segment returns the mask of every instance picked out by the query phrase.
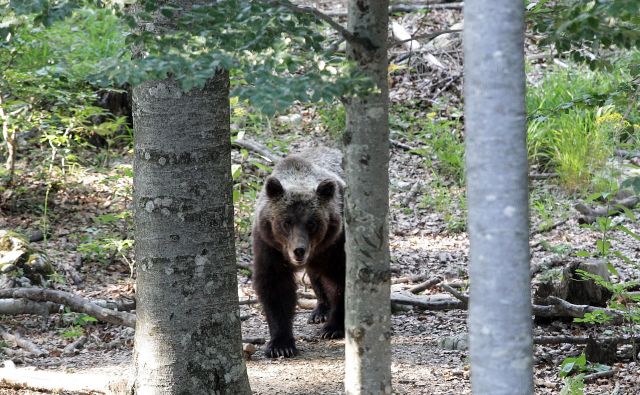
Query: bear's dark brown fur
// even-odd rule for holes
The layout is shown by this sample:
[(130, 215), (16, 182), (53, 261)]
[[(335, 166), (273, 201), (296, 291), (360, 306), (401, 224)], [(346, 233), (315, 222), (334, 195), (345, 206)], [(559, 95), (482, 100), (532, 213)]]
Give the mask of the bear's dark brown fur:
[(271, 338), (266, 347), (265, 353), (269, 357), (290, 357), (297, 354), (293, 332), (293, 320), (296, 302), (295, 272), (305, 269), (319, 301), (309, 320), (314, 323), (325, 322), (322, 331), (323, 338), (339, 338), (344, 336), (344, 302), (345, 268), (344, 236), (342, 214), (344, 182), (342, 178), (341, 152), (321, 146), (285, 158), (276, 165), (273, 172), (266, 180), (265, 185), (258, 199), (253, 227), (254, 287), (266, 315)]

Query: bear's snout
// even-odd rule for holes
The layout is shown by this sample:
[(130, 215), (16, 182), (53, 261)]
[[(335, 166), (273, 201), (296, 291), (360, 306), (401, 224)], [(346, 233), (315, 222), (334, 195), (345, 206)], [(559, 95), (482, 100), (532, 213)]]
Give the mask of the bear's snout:
[(302, 247), (297, 247), (299, 248), (294, 249), (294, 255), (297, 261), (303, 261), (304, 259), (306, 250)]

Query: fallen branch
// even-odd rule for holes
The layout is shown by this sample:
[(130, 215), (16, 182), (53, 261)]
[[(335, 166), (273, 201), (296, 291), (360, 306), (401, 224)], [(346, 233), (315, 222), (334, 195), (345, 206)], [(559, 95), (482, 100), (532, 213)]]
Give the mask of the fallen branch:
[(460, 292), (452, 287), (448, 284), (444, 283), (446, 284), (440, 284), (440, 287), (451, 294), (457, 299), (461, 302), (463, 303), (464, 308), (467, 308), (468, 306), (469, 301), (469, 297)]
[(5, 341), (14, 343), (17, 346), (29, 352), (33, 356), (39, 357), (48, 355), (48, 352), (44, 351), (28, 340), (19, 335), (18, 333), (12, 334), (6, 331), (4, 327), (0, 326), (0, 335)]
[(536, 336), (534, 339), (534, 344), (548, 345), (567, 344), (587, 344), (592, 341), (603, 343), (628, 344), (640, 343), (640, 336), (630, 336), (614, 337), (596, 338), (585, 336)]
[[(444, 30), (423, 34), (412, 36), (408, 38), (398, 40), (394, 42), (393, 46), (397, 46), (402, 45), (408, 42), (419, 40), (431, 40), (439, 36), (446, 34), (460, 33), (463, 31), (459, 29), (451, 29), (447, 30)], [(417, 48), (411, 48), (414, 49), (419, 49)]]
[(239, 305), (250, 305), (257, 304), (258, 302), (258, 300), (256, 299), (247, 299), (243, 300), (239, 300)]
[(602, 308), (585, 305), (578, 305), (572, 304), (562, 299), (550, 295), (546, 300), (551, 305), (533, 305), (533, 312), (536, 316), (547, 317), (566, 317), (583, 318), (588, 313), (601, 312), (605, 314), (611, 319), (610, 323), (619, 324), (623, 322), (624, 318), (624, 313), (621, 311), (608, 308)]
[(624, 208), (629, 209), (633, 209), (640, 201), (640, 196), (629, 196), (625, 198), (617, 200), (615, 199), (606, 205), (608, 206), (603, 206), (592, 208), (583, 203), (578, 203), (573, 207), (582, 215), (579, 219), (579, 223), (593, 223), (597, 217), (603, 217), (616, 215), (624, 211)]
[(18, 315), (25, 314), (47, 316), (61, 311), (64, 306), (50, 302), (37, 302), (26, 299), (0, 299), (0, 315)]
[(549, 226), (536, 229), (530, 233), (530, 236), (534, 236), (538, 234), (544, 233), (552, 230), (565, 224), (569, 221), (569, 218), (567, 218), (556, 222)]
[(96, 394), (114, 393), (109, 389), (119, 386), (119, 382), (124, 380), (121, 378), (108, 376), (104, 374), (94, 373), (72, 373), (43, 370), (36, 370), (32, 368), (24, 368), (6, 367), (0, 369), (0, 387), (9, 388), (20, 391), (38, 391), (50, 393)]
[(136, 303), (135, 299), (131, 299), (122, 297), (116, 300), (95, 300), (92, 302), (100, 307), (112, 310), (119, 311), (131, 311), (136, 309)]
[(409, 305), (427, 310), (438, 311), (458, 309), (467, 309), (463, 302), (441, 294), (439, 295), (419, 296), (405, 292), (393, 292), (391, 295), (391, 303), (402, 305)]
[(258, 143), (253, 141), (248, 140), (244, 139), (238, 139), (232, 140), (232, 144), (249, 150), (257, 153), (272, 162), (275, 163), (282, 159), (280, 156), (272, 152), (266, 147)]
[(131, 327), (135, 327), (136, 318), (134, 314), (106, 309), (84, 298), (64, 291), (43, 289), (39, 288), (15, 288), (0, 290), (0, 299), (15, 298), (23, 298), (40, 302), (51, 302), (65, 305), (75, 312), (85, 313), (90, 315), (103, 322)]
[(416, 285), (408, 289), (408, 291), (414, 294), (420, 293), (421, 292), (433, 287), (441, 282), (442, 282), (442, 278), (438, 277), (434, 277)]
[(416, 150), (416, 148), (409, 145), (400, 141), (392, 139), (390, 139), (390, 146), (392, 147), (396, 147), (402, 149), (406, 151), (411, 151)]
[(586, 375), (582, 378), (585, 383), (601, 378), (607, 378), (612, 376), (616, 374), (617, 373), (617, 369), (610, 369), (610, 370), (598, 372)]
[(76, 354), (87, 342), (88, 341), (88, 337), (86, 336), (82, 336), (78, 338), (78, 339), (71, 343), (66, 346), (63, 351), (63, 355), (67, 356)]

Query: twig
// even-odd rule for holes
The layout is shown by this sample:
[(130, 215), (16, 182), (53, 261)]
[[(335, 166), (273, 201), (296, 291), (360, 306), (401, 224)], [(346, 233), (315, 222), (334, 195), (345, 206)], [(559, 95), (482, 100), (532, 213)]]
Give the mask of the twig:
[(460, 292), (449, 285), (445, 283), (439, 285), (442, 289), (448, 292), (461, 302), (463, 303), (465, 309), (468, 307), (469, 300), (468, 296)]
[(19, 347), (29, 352), (32, 356), (36, 356), (38, 357), (43, 356), (47, 356), (48, 352), (44, 351), (28, 340), (19, 335), (18, 333), (12, 334), (6, 331), (4, 327), (0, 326), (0, 336), (6, 341), (15, 343)]
[(434, 277), (416, 285), (408, 289), (409, 292), (416, 294), (421, 292), (434, 286), (438, 284), (442, 281), (442, 278), (438, 277)]
[(599, 372), (594, 373), (586, 375), (583, 377), (583, 381), (586, 382), (592, 381), (601, 378), (605, 378), (610, 377), (616, 374), (617, 373), (617, 369), (610, 369), (610, 370)]
[(558, 173), (529, 173), (527, 178), (534, 180), (544, 180), (546, 179), (558, 177)]
[(88, 340), (88, 336), (81, 336), (81, 337), (66, 346), (63, 351), (63, 355), (67, 356), (76, 354), (87, 342)]
[(530, 236), (534, 236), (538, 234), (547, 232), (552, 230), (558, 227), (563, 225), (569, 221), (569, 218), (567, 218), (556, 222), (549, 226), (541, 228), (535, 230), (530, 232)]
[(241, 300), (239, 301), (239, 305), (248, 305), (257, 304), (258, 302), (258, 300), (256, 299), (244, 299), (246, 300)]
[(340, 34), (350, 44), (361, 48), (365, 50), (374, 50), (378, 48), (367, 38), (358, 37), (337, 22), (331, 18), (331, 16), (322, 12), (315, 7), (303, 6), (294, 4), (288, 1), (276, 0), (260, 0), (264, 3), (281, 6), (286, 8), (295, 13), (311, 15), (317, 19), (325, 22)]
[(411, 151), (416, 149), (416, 148), (404, 143), (397, 140), (391, 139), (390, 140), (390, 146), (400, 148), (406, 151)]
[(432, 96), (431, 100), (435, 100), (436, 99), (450, 86), (462, 76), (460, 73), (459, 75), (455, 75), (451, 76), (444, 86), (440, 89)]
[(255, 152), (272, 162), (275, 163), (282, 159), (282, 157), (272, 152), (264, 146), (258, 143), (253, 141), (248, 140), (244, 139), (240, 139), (232, 140), (232, 144)]
[(16, 288), (14, 289), (6, 289), (0, 290), (0, 299), (13, 298), (23, 298), (41, 302), (46, 301), (65, 305), (73, 311), (88, 314), (103, 322), (131, 327), (135, 327), (135, 315), (130, 313), (115, 311), (104, 308), (84, 298), (67, 292), (55, 290), (47, 290), (39, 288)]
[(407, 42), (421, 40), (431, 40), (439, 36), (446, 34), (460, 33), (463, 31), (460, 29), (450, 29), (448, 30), (443, 30), (430, 33), (422, 34), (413, 36), (407, 39), (395, 41), (392, 46), (399, 46)]

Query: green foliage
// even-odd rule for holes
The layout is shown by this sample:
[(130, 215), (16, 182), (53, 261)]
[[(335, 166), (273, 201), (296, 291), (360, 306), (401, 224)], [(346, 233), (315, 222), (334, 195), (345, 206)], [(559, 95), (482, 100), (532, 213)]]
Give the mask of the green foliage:
[(601, 372), (610, 370), (610, 367), (602, 364), (588, 362), (584, 353), (576, 357), (569, 357), (565, 358), (561, 364), (561, 368), (559, 374), (563, 378), (567, 377), (572, 374), (578, 373), (593, 372)]
[(557, 172), (562, 186), (570, 192), (606, 191), (611, 189), (611, 164), (608, 160), (615, 149), (624, 147), (634, 149), (640, 147), (640, 125), (637, 111), (631, 105), (635, 99), (635, 94), (630, 82), (634, 77), (630, 71), (633, 63), (640, 59), (639, 54), (635, 51), (618, 62), (616, 71), (590, 71), (581, 66), (576, 70), (556, 70), (551, 72), (539, 83), (529, 89), (527, 97), (527, 107), (530, 118), (528, 133), (528, 148), (530, 162), (544, 171)]
[(85, 327), (98, 322), (96, 318), (85, 313), (80, 313), (72, 312), (67, 308), (65, 308), (65, 313), (63, 313), (63, 321), (69, 324), (69, 326), (63, 329), (61, 333), (64, 338), (74, 338), (79, 337), (85, 334)]
[(545, 0), (533, 0), (528, 2), (529, 17), (533, 22), (535, 30), (544, 35), (543, 45), (553, 44), (558, 52), (570, 51), (572, 58), (577, 61), (588, 61), (595, 65), (605, 61), (597, 56), (600, 50), (611, 48), (636, 48), (640, 42), (640, 3), (636, 0), (561, 0), (557, 1)]
[[(334, 99), (334, 97), (368, 91), (372, 86), (365, 77), (357, 73), (353, 65), (330, 49), (325, 35), (320, 33), (321, 24), (315, 17), (301, 13), (293, 13), (284, 5), (248, 0), (223, 0), (211, 5), (195, 5), (189, 10), (180, 10), (170, 5), (158, 5), (156, 1), (141, 1), (142, 10), (135, 15), (125, 15), (131, 29), (126, 42), (136, 48), (144, 48), (144, 56), (131, 57), (129, 48), (123, 48), (119, 56), (105, 59), (100, 72), (95, 75), (95, 81), (120, 84), (129, 82), (135, 85), (145, 80), (171, 78), (179, 82), (185, 91), (202, 86), (221, 68), (231, 70), (233, 95), (247, 101), (266, 114), (272, 114), (291, 105), (294, 101), (315, 102)], [(157, 13), (175, 19), (174, 31), (143, 31), (133, 30), (138, 24), (152, 21)], [(280, 4), (291, 4), (284, 0)]]
[(579, 375), (566, 377), (563, 380), (563, 387), (559, 395), (584, 395), (584, 374), (577, 374)]
[[(624, 233), (640, 241), (640, 235), (620, 223), (615, 225), (611, 217), (597, 217), (594, 224), (584, 226), (597, 232), (601, 235), (596, 241), (595, 252), (580, 251), (575, 254), (582, 257), (593, 256), (605, 260), (611, 273), (618, 275), (617, 271), (611, 262), (611, 258), (617, 258), (626, 264), (640, 268), (637, 262), (625, 255), (614, 247), (612, 243), (616, 231)], [(640, 323), (640, 297), (629, 292), (639, 285), (640, 281), (630, 281), (615, 283), (605, 279), (598, 275), (581, 270), (576, 271), (582, 279), (594, 281), (598, 285), (610, 291), (612, 296), (608, 306), (622, 312), (626, 322), (630, 324), (631, 331), (638, 330), (633, 325)], [(612, 319), (607, 314), (601, 311), (585, 314), (583, 318), (574, 318), (575, 322), (598, 324), (608, 323)], [(595, 194), (590, 197), (593, 199), (602, 198), (606, 199), (614, 195), (616, 191), (605, 194)], [(635, 215), (628, 209), (623, 212), (631, 221), (637, 221)]]
[(346, 113), (344, 105), (338, 102), (335, 102), (329, 105), (320, 106), (317, 110), (321, 120), (321, 124), (325, 127), (328, 134), (335, 140), (340, 140), (346, 127)]

